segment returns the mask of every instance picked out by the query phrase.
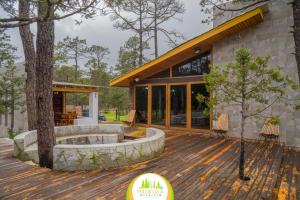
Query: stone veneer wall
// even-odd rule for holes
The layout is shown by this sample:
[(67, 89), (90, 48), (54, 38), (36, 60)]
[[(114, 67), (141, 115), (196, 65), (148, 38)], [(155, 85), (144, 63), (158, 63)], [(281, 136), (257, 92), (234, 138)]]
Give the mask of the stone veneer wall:
[[(55, 127), (56, 140), (60, 140), (66, 138), (74, 136), (99, 134), (105, 138), (104, 140), (120, 141), (124, 139), (124, 126), (116, 124), (104, 124), (102, 125), (85, 125), (63, 126)], [(32, 147), (37, 141), (37, 135), (36, 130), (24, 132), (18, 135), (14, 139), (14, 156), (22, 160), (32, 160), (38, 163), (38, 156), (37, 147)], [(112, 138), (113, 135), (117, 138)]]
[[(213, 64), (224, 65), (232, 61), (234, 57), (234, 53), (237, 48), (248, 48), (254, 56), (271, 56), (270, 66), (280, 66), (283, 72), (291, 77), (294, 81), (299, 82), (297, 72), (296, 60), (294, 55), (295, 51), (293, 34), (291, 33), (293, 24), (293, 8), (288, 4), (291, 0), (272, 0), (267, 5), (268, 10), (264, 15), (264, 20), (263, 22), (240, 33), (220, 41), (213, 45)], [(282, 104), (275, 104), (267, 114), (275, 115), (279, 115), (281, 121), (280, 125), (281, 131), (280, 141), (289, 146), (300, 146), (300, 111), (296, 111), (290, 106), (286, 106)], [(225, 111), (229, 113), (229, 127), (230, 129), (229, 136), (239, 137), (240, 133), (240, 112), (238, 108), (233, 106), (229, 107), (220, 106), (216, 109), (218, 113)], [(245, 137), (251, 139), (257, 139), (259, 135), (258, 134), (264, 121), (253, 119), (246, 121)], [(226, 12), (224, 17), (216, 16), (214, 22), (214, 26), (216, 26), (231, 18), (242, 13)], [(290, 98), (296, 98), (300, 92), (289, 91), (288, 94)]]
[[(55, 170), (70, 171), (81, 170), (104, 169), (115, 167), (120, 167), (140, 162), (154, 158), (163, 152), (165, 143), (165, 135), (163, 131), (153, 128), (146, 128), (146, 135), (148, 137), (129, 141), (124, 141), (124, 125), (108, 124), (104, 125), (93, 125), (69, 126), (55, 127), (55, 133), (58, 141), (68, 138), (72, 138), (80, 136), (92, 136), (103, 137), (101, 140), (106, 142), (102, 144), (85, 144), (81, 145), (65, 144), (55, 144), (53, 151), (53, 165)], [(28, 131), (16, 136), (14, 140), (14, 156), (24, 161), (31, 160), (38, 163), (37, 136), (36, 131)]]

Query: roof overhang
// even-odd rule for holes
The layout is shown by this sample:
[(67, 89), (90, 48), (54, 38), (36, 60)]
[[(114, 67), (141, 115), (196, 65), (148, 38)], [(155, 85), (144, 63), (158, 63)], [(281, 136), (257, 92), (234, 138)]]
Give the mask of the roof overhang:
[(182, 62), (195, 56), (195, 50), (200, 49), (202, 53), (211, 49), (214, 43), (225, 38), (240, 32), (257, 24), (263, 21), (263, 14), (264, 10), (263, 5), (234, 18), (194, 38), (171, 50), (159, 57), (111, 81), (110, 86), (127, 87), (133, 83), (135, 78), (139, 78), (141, 80), (151, 76), (156, 73), (157, 73)]
[(53, 81), (53, 83), (52, 88), (53, 92), (58, 92), (75, 93), (87, 93), (96, 92), (99, 87), (99, 86), (90, 85), (82, 84), (73, 83), (65, 82), (59, 82)]

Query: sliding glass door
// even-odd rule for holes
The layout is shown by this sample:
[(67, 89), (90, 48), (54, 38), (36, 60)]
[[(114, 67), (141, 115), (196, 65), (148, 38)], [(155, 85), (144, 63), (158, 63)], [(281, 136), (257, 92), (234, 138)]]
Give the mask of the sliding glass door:
[(136, 117), (136, 123), (138, 123), (147, 124), (148, 120), (147, 121), (148, 107), (148, 87), (146, 86), (137, 86), (135, 90), (135, 99)]
[(170, 126), (173, 127), (180, 127), (185, 128), (186, 126), (187, 121), (186, 116), (187, 104), (186, 106), (187, 100), (186, 102), (187, 96), (187, 89), (186, 85), (171, 85), (170, 98), (171, 109), (170, 112)]
[(204, 103), (200, 103), (197, 99), (197, 95), (201, 94), (208, 98), (209, 98), (209, 94), (206, 90), (205, 84), (195, 83), (184, 83), (180, 84), (150, 85), (146, 86), (136, 86), (135, 91), (136, 123), (151, 125), (155, 125), (164, 126), (168, 128), (177, 128), (200, 129), (210, 129), (210, 116), (204, 113), (206, 106)]
[(207, 114), (206, 116), (203, 112), (207, 107), (208, 106), (204, 103), (200, 103), (196, 98), (199, 93), (207, 98), (209, 98), (209, 94), (206, 89), (205, 84), (192, 84), (191, 87), (191, 127), (197, 129), (209, 129), (210, 127), (210, 118)]
[(166, 124), (166, 86), (152, 86), (152, 108), (152, 114), (151, 123), (154, 125), (161, 125), (165, 126)]

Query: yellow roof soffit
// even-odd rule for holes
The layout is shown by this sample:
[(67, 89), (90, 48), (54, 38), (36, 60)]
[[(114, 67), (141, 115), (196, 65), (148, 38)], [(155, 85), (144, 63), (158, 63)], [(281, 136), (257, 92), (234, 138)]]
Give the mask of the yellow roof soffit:
[(89, 85), (74, 83), (65, 82), (61, 82), (53, 81), (52, 90), (54, 92), (58, 92), (75, 93), (87, 93), (96, 92), (98, 87), (100, 86)]
[(115, 79), (110, 82), (110, 86), (128, 86), (128, 84), (125, 80), (136, 77), (138, 74), (176, 55), (183, 52), (188, 49), (197, 45), (202, 42), (214, 37), (217, 38), (223, 33), (225, 34), (227, 30), (231, 29), (235, 27), (239, 27), (244, 21), (255, 19), (256, 24), (263, 21), (263, 15), (265, 8), (261, 6), (234, 18), (196, 37), (186, 42), (171, 50), (159, 57), (121, 76)]

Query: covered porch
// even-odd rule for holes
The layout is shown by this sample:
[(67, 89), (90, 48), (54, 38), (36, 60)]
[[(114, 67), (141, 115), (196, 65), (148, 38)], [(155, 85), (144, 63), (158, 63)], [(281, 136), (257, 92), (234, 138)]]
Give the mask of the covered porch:
[[(99, 86), (81, 84), (64, 82), (53, 82), (53, 105), (55, 125), (58, 126), (73, 125), (94, 124), (98, 124), (98, 94), (96, 91)], [(88, 95), (89, 102), (88, 107), (88, 113), (84, 114), (82, 112), (78, 112), (75, 108), (71, 110), (67, 109), (66, 96), (69, 93), (82, 93)]]

